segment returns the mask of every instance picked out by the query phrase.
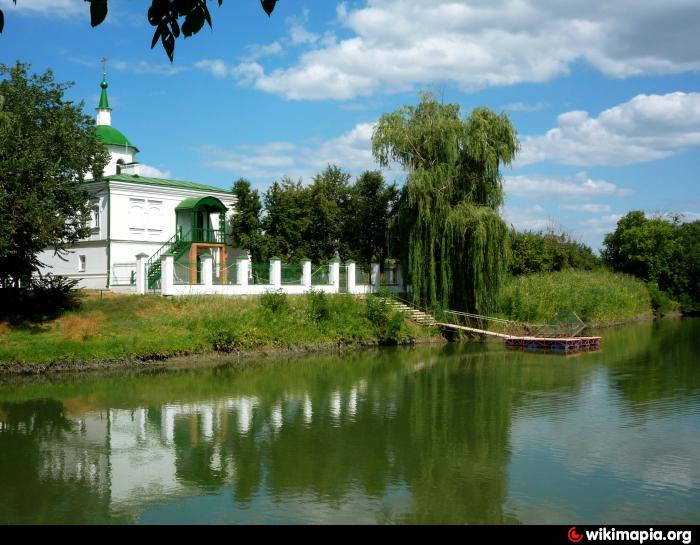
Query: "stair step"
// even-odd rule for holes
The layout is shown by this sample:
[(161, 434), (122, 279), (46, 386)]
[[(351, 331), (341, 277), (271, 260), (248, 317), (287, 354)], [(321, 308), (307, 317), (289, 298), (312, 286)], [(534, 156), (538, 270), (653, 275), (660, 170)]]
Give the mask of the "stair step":
[(382, 299), (392, 310), (404, 313), (408, 318), (421, 325), (427, 325), (431, 326), (437, 324), (437, 322), (434, 317), (430, 314), (407, 304), (401, 303), (397, 301)]

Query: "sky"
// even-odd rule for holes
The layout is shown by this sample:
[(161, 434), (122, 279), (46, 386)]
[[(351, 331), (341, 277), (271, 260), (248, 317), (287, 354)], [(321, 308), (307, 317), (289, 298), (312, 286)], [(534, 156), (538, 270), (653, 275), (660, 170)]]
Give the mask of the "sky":
[[(0, 63), (28, 62), (36, 72), (53, 69), (56, 80), (76, 83), (66, 94), (92, 115), (99, 99), (102, 57), (106, 57), (113, 125), (141, 149), (138, 158), (150, 174), (229, 188), (242, 176), (262, 191), (285, 175), (309, 181), (331, 163), (355, 174), (378, 167), (371, 154), (372, 126), (382, 114), (419, 101), (419, 92), (427, 90), (444, 102), (460, 104), (464, 116), (480, 105), (509, 114), (523, 146), (513, 165), (503, 170), (506, 201), (502, 214), (515, 228), (536, 230), (554, 227), (597, 249), (621, 216), (633, 209), (653, 214), (682, 213), (687, 220), (700, 219), (700, 2), (696, 0), (566, 0), (355, 0), (280, 0), (269, 19), (256, 0), (226, 0), (221, 7), (210, 0), (213, 25), (191, 38), (177, 40), (173, 64), (159, 45), (150, 49), (153, 29), (145, 18), (149, 0), (110, 0), (108, 20), (94, 30), (90, 25), (88, 4), (82, 0), (0, 0), (6, 27), (0, 38)], [(402, 185), (406, 175), (397, 167), (384, 171), (387, 179)]]

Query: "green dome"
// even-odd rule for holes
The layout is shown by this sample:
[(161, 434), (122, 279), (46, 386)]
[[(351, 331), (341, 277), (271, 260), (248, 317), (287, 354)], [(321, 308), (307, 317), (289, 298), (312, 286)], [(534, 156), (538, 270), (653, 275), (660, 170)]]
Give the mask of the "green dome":
[(109, 145), (129, 147), (139, 151), (120, 131), (111, 126), (105, 125), (98, 125), (96, 128), (96, 135), (104, 144)]

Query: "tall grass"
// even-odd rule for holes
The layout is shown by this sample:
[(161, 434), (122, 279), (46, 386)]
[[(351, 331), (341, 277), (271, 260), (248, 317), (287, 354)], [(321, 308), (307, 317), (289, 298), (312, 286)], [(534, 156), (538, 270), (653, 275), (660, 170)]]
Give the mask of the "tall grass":
[(573, 309), (583, 321), (592, 325), (608, 325), (652, 314), (652, 309), (649, 291), (644, 283), (630, 276), (603, 270), (589, 271), (567, 270), (558, 272), (538, 273), (510, 278), (501, 289), (497, 301), (497, 308), (500, 315), (517, 321), (533, 323), (546, 323), (557, 315), (561, 310)]
[[(80, 360), (142, 358), (162, 358), (174, 355), (199, 353), (215, 350), (226, 351), (262, 348), (282, 348), (332, 343), (371, 342), (385, 342), (367, 315), (365, 302), (348, 295), (311, 295), (286, 297), (284, 305), (269, 305), (269, 298), (208, 296), (165, 298), (153, 295), (133, 296), (107, 294), (103, 297), (91, 295), (84, 300), (80, 309), (41, 324), (14, 325), (10, 323), (0, 323), (0, 363), (19, 362), (39, 363), (60, 360)], [(414, 337), (423, 336), (432, 333), (413, 324), (406, 324)]]

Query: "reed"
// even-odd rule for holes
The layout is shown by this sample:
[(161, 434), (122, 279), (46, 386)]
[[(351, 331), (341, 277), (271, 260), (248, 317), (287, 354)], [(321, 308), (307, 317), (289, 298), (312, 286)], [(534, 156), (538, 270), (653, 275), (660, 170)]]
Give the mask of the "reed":
[(641, 281), (630, 276), (600, 269), (592, 271), (568, 270), (557, 272), (539, 273), (509, 278), (500, 291), (497, 300), (497, 309), (500, 316), (519, 321), (534, 323), (546, 323), (563, 310), (573, 309), (585, 323), (596, 326), (610, 325), (652, 315), (651, 299), (647, 286)]

